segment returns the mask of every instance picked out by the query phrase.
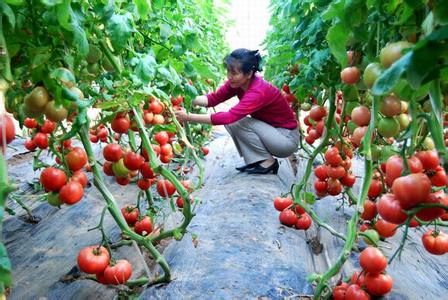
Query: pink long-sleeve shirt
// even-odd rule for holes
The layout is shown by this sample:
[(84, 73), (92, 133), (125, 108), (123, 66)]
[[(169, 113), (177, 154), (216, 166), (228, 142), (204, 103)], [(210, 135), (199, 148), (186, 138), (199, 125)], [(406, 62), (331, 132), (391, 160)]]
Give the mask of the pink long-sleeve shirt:
[(231, 98), (236, 95), (240, 101), (227, 112), (219, 112), (211, 115), (211, 121), (213, 125), (224, 125), (233, 123), (249, 115), (254, 118), (258, 119), (275, 127), (280, 127), (289, 129), (293, 129), (297, 128), (297, 121), (294, 116), (293, 111), (285, 98), (281, 93), (279, 89), (264, 80), (256, 75), (245, 92), (240, 88), (235, 89), (231, 87), (228, 81), (215, 92), (207, 94), (208, 103), (208, 107), (213, 107)]

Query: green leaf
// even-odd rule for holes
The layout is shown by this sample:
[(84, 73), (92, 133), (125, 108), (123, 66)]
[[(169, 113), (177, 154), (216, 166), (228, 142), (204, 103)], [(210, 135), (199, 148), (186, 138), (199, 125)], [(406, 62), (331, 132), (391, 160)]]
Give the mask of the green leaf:
[(62, 3), (57, 5), (56, 8), (57, 16), (59, 24), (65, 29), (71, 31), (72, 31), (72, 29), (69, 23), (70, 13), (70, 0), (64, 0)]
[(383, 72), (377, 80), (372, 88), (372, 94), (377, 96), (386, 94), (390, 92), (398, 82), (402, 75), (407, 69), (410, 65), (413, 52), (411, 50), (393, 64), (393, 65)]
[(160, 36), (165, 39), (169, 38), (172, 34), (172, 32), (171, 28), (169, 24), (164, 23), (160, 25)]
[(149, 0), (133, 0), (134, 3), (137, 9), (137, 11), (141, 19), (146, 19), (148, 15), (151, 10), (151, 4)]
[(47, 6), (54, 6), (58, 4), (60, 4), (64, 1), (62, 0), (41, 0), (42, 3)]
[(327, 41), (332, 53), (335, 57), (339, 64), (343, 67), (347, 66), (347, 61), (346, 46), (349, 39), (349, 33), (350, 33), (349, 29), (345, 27), (345, 25), (341, 23), (337, 23), (332, 26), (328, 31), (326, 37)]
[(210, 65), (207, 64), (198, 59), (194, 59), (191, 63), (191, 64), (198, 74), (204, 78), (215, 77), (215, 73), (210, 70)]
[(151, 54), (148, 54), (138, 59), (138, 62), (135, 68), (135, 75), (136, 75), (140, 78), (142, 82), (147, 83), (154, 77), (155, 73), (155, 69), (157, 65), (157, 63), (155, 59)]
[(73, 32), (74, 40), (74, 44), (77, 48), (81, 56), (86, 57), (88, 53), (89, 49), (89, 46), (86, 34), (84, 30), (80, 25), (76, 16), (72, 9), (69, 9), (71, 20), (71, 29)]
[(4, 14), (7, 17), (10, 24), (13, 29), (15, 28), (15, 24), (16, 22), (14, 13), (12, 10), (6, 3), (0, 2), (0, 14)]
[(187, 97), (188, 95), (191, 98), (196, 98), (194, 97), (198, 96), (198, 92), (194, 86), (188, 84), (187, 83), (184, 87)]
[(305, 202), (311, 205), (315, 203), (315, 197), (313, 193), (308, 192), (304, 192), (304, 194), (303, 194)]
[(322, 13), (322, 19), (326, 21), (336, 18), (340, 15), (343, 15), (344, 13), (344, 1), (337, 1), (333, 2), (329, 5), (327, 10)]
[(126, 47), (129, 40), (131, 36), (134, 31), (133, 25), (132, 18), (131, 14), (127, 13), (123, 15), (114, 14), (108, 23), (107, 26), (109, 32), (112, 45), (115, 52), (119, 53)]
[(24, 4), (24, 0), (4, 0), (5, 2), (6, 3), (12, 5), (22, 5)]
[(164, 67), (159, 67), (157, 70), (160, 75), (167, 80), (173, 83), (174, 83), (174, 79), (173, 79), (171, 74), (169, 70)]
[(432, 9), (434, 16), (435, 19), (438, 24), (444, 25), (448, 24), (448, 8), (447, 1), (445, 0), (433, 0), (432, 3), (433, 9)]

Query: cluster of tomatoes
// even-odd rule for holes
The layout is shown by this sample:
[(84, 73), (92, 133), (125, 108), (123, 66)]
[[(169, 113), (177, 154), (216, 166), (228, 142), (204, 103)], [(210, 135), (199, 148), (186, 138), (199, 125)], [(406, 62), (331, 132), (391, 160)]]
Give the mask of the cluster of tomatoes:
[(388, 264), (387, 259), (381, 251), (377, 248), (369, 246), (360, 253), (359, 262), (363, 270), (361, 272), (355, 271), (352, 276), (350, 284), (343, 282), (333, 288), (333, 299), (338, 300), (346, 300), (350, 299), (365, 300), (370, 300), (370, 295), (375, 296), (383, 296), (390, 292), (393, 286), (393, 280), (390, 275), (386, 274), (385, 270)]
[[(88, 180), (87, 176), (82, 169), (87, 163), (87, 155), (83, 148), (77, 147), (72, 147), (67, 142), (62, 152), (64, 155), (64, 160), (67, 167), (67, 172), (59, 168), (53, 167), (48, 167), (43, 170), (40, 175), (40, 182), (47, 193), (48, 191), (48, 203), (54, 206), (58, 206), (62, 204), (72, 205), (78, 202), (82, 199), (84, 192), (84, 188), (88, 185)], [(61, 165), (63, 162), (57, 157), (56, 162)]]
[(334, 196), (339, 195), (342, 191), (342, 186), (352, 187), (356, 181), (356, 177), (352, 174), (350, 169), (352, 164), (351, 159), (353, 157), (353, 153), (349, 146), (338, 141), (334, 146), (328, 148), (325, 154), (325, 164), (320, 165), (315, 168), (314, 171), (316, 178), (314, 182), (314, 186), (317, 196), (322, 197), (326, 196), (328, 194)]
[[(401, 176), (404, 169), (403, 159), (397, 155), (391, 156), (381, 167), (383, 174), (376, 174), (369, 188), (368, 195), (370, 199), (366, 200), (361, 218), (372, 223), (378, 214), (380, 216), (374, 224), (374, 228), (382, 238), (388, 238), (395, 234), (397, 225), (403, 224), (408, 218), (408, 212), (413, 210), (420, 204), (435, 204), (448, 205), (448, 198), (443, 190), (433, 190), (445, 187), (447, 183), (447, 177), (443, 168), (440, 164), (437, 152), (432, 150), (418, 152), (413, 156), (407, 159), (407, 165), (411, 174)], [(429, 229), (424, 235), (422, 239), (425, 249), (432, 254), (442, 255), (448, 252), (448, 235), (442, 231)], [(430, 222), (437, 219), (448, 220), (448, 213), (443, 207), (419, 208), (410, 221), (410, 227), (420, 226), (421, 222)], [(381, 176), (384, 176), (386, 192), (381, 195), (383, 188)], [(370, 223), (361, 226), (362, 231), (368, 229)]]
[(121, 212), (124, 218), (128, 225), (133, 226), (135, 232), (141, 235), (145, 236), (149, 234), (153, 231), (153, 225), (152, 221), (150, 217), (146, 215), (144, 216), (140, 216), (140, 210), (135, 206), (131, 205), (127, 205), (121, 208)]
[(306, 230), (310, 228), (312, 224), (312, 219), (301, 206), (297, 205), (293, 205), (293, 200), (288, 197), (274, 197), (274, 208), (278, 211), (280, 211), (279, 219), (281, 224), (290, 227), (294, 227), (300, 230)]
[(97, 281), (103, 284), (108, 284), (117, 285), (126, 283), (132, 275), (132, 265), (127, 260), (123, 259), (112, 261), (108, 251), (105, 247), (96, 245), (83, 248), (79, 253), (77, 259), (79, 269), (83, 272), (96, 275)]
[(25, 141), (24, 145), (27, 150), (33, 151), (37, 148), (43, 149), (47, 149), (49, 141), (48, 140), (48, 135), (54, 131), (56, 127), (56, 123), (49, 120), (45, 120), (42, 125), (39, 125), (37, 120), (33, 118), (26, 118), (24, 121), (24, 126), (30, 130), (31, 138)]

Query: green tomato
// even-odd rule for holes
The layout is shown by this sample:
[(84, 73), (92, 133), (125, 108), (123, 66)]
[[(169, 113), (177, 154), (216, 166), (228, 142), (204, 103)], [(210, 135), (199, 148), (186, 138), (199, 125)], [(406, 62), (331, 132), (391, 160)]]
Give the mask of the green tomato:
[(59, 197), (59, 193), (55, 192), (49, 192), (47, 196), (47, 202), (52, 206), (59, 206), (63, 204)]
[(382, 161), (387, 161), (388, 158), (396, 154), (393, 147), (389, 145), (386, 145), (381, 148), (380, 159)]
[(431, 150), (435, 149), (435, 144), (432, 138), (427, 136), (424, 140), (422, 145), (425, 150)]
[(374, 144), (371, 145), (371, 150), (372, 160), (377, 161), (378, 161), (381, 155), (382, 146)]
[(94, 45), (89, 45), (89, 51), (86, 60), (89, 64), (98, 63), (98, 62), (102, 57), (102, 53), (99, 47), (98, 47)]
[(120, 160), (112, 164), (112, 169), (116, 177), (127, 177), (129, 173), (129, 171), (124, 164), (124, 161), (122, 157)]
[(379, 241), (380, 237), (377, 231), (373, 229), (369, 229), (363, 232), (363, 239), (367, 244), (372, 245), (377, 245)]
[(378, 63), (371, 63), (365, 68), (363, 76), (363, 80), (365, 84), (368, 88), (372, 88), (378, 77), (381, 75), (382, 69), (381, 65)]
[(381, 119), (378, 123), (377, 130), (378, 128), (378, 133), (382, 136), (387, 138), (389, 137), (393, 137), (399, 133), (400, 131), (400, 123), (393, 117), (386, 117)]
[(57, 123), (62, 121), (66, 119), (68, 115), (68, 111), (67, 110), (64, 106), (60, 105), (56, 105), (55, 101), (50, 101), (46, 106), (44, 112), (46, 117), (50, 120)]
[(99, 71), (99, 64), (97, 63), (92, 63), (94, 64), (89, 64), (87, 67), (87, 71), (91, 74), (97, 74)]
[(309, 111), (311, 108), (311, 104), (306, 102), (304, 103), (302, 103), (300, 107), (301, 107), (301, 110), (305, 111)]
[(397, 116), (398, 121), (400, 125), (400, 130), (404, 130), (405, 129), (409, 126), (410, 122), (410, 119), (409, 115), (405, 114), (406, 113), (401, 113), (401, 114)]

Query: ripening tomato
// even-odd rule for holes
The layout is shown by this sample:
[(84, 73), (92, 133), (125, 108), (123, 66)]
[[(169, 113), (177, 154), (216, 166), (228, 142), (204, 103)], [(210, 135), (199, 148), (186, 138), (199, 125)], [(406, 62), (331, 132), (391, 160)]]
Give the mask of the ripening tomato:
[(126, 117), (119, 117), (117, 116), (111, 123), (111, 127), (113, 131), (120, 134), (124, 134), (127, 133), (130, 127), (130, 120)]
[(337, 179), (329, 178), (327, 181), (327, 190), (328, 194), (334, 196), (339, 195), (342, 191), (342, 186), (339, 180)]
[(383, 195), (377, 203), (377, 207), (379, 215), (386, 221), (393, 224), (401, 224), (406, 221), (407, 215), (403, 212), (399, 202), (393, 194), (388, 193)]
[(436, 170), (430, 170), (428, 173), (428, 175), (430, 179), (432, 185), (437, 187), (441, 187), (448, 186), (447, 177), (446, 173), (443, 167), (442, 166), (438, 166), (434, 169)]
[(426, 231), (424, 235), (422, 237), (422, 241), (423, 245), (428, 252), (435, 255), (444, 255), (442, 254), (448, 253), (448, 235), (442, 231), (437, 231), (431, 229), (427, 231)]
[(164, 105), (159, 101), (152, 101), (150, 105), (150, 111), (151, 111), (155, 114), (161, 114), (164, 110)]
[(298, 219), (296, 213), (291, 209), (285, 209), (280, 213), (279, 218), (280, 223), (286, 226), (290, 227), (294, 226), (297, 222)]
[[(403, 161), (401, 157), (397, 155), (393, 155), (387, 160), (385, 168), (386, 176), (386, 182), (388, 186), (392, 186), (395, 179), (401, 176), (403, 169)], [(411, 173), (419, 173), (423, 172), (423, 165), (417, 157), (413, 156), (406, 160)]]
[(165, 123), (165, 119), (163, 115), (159, 114), (154, 114), (154, 115), (153, 119), (152, 124), (158, 124), (160, 125)]
[(90, 246), (82, 249), (79, 253), (77, 259), (78, 266), (81, 271), (89, 274), (93, 274), (102, 273), (107, 266), (108, 266), (110, 261), (110, 257), (109, 253), (105, 247), (101, 246)]
[(135, 223), (134, 230), (137, 233), (144, 236), (150, 234), (152, 231), (152, 222), (149, 216), (145, 216), (139, 220)]
[(67, 178), (65, 172), (59, 169), (51, 167), (48, 167), (42, 171), (40, 177), (40, 181), (46, 191), (50, 191), (57, 192), (64, 186), (67, 180)]
[(375, 230), (378, 232), (381, 237), (385, 238), (392, 237), (396, 232), (397, 225), (395, 224), (390, 223), (382, 219), (378, 219), (374, 226)]
[(75, 204), (81, 200), (83, 196), (84, 190), (82, 186), (79, 182), (75, 181), (71, 181), (60, 188), (59, 194), (60, 200), (66, 204), (71, 205)]
[(368, 273), (365, 278), (365, 282), (366, 288), (369, 293), (374, 296), (381, 296), (385, 295), (391, 291), (393, 286), (393, 280), (391, 276), (387, 274), (374, 274)]
[(123, 260), (117, 260), (116, 264), (113, 266), (107, 266), (104, 270), (103, 274), (105, 282), (116, 285), (126, 283), (131, 276), (132, 274), (132, 267), (130, 263), (126, 260), (121, 259)]
[(370, 119), (370, 109), (365, 106), (358, 106), (353, 109), (351, 113), (351, 119), (357, 126), (361, 126), (360, 127), (369, 125)]
[(312, 220), (310, 216), (305, 212), (305, 213), (299, 215), (298, 218), (297, 222), (295, 224), (296, 229), (304, 230), (308, 230), (311, 226), (312, 224)]
[(368, 197), (373, 198), (379, 196), (382, 190), (382, 184), (380, 180), (378, 180), (372, 179), (371, 183), (369, 187), (368, 193)]
[(173, 155), (173, 148), (171, 144), (167, 143), (163, 145), (160, 148), (161, 157), (162, 156), (169, 156), (169, 157)]
[(88, 158), (86, 153), (85, 150), (79, 147), (74, 147), (69, 153), (65, 155), (65, 159), (68, 166), (70, 170), (75, 171), (77, 171), (83, 168), (87, 163)]
[(357, 147), (361, 145), (361, 142), (367, 132), (368, 126), (363, 126), (361, 127), (356, 127), (353, 132), (351, 139), (351, 141), (355, 147)]
[(169, 197), (173, 195), (176, 190), (174, 186), (170, 181), (163, 179), (159, 180), (158, 180), (156, 187), (157, 191), (161, 197)]
[(159, 145), (163, 145), (169, 142), (169, 137), (167, 132), (165, 131), (160, 131), (154, 135), (154, 138)]
[(41, 149), (46, 149), (48, 146), (48, 138), (47, 134), (39, 132), (38, 134), (37, 132), (33, 139), (34, 144)]
[(421, 173), (417, 173), (397, 178), (393, 183), (392, 188), (393, 193), (403, 209), (408, 209), (413, 207), (425, 200), (429, 195), (431, 191), (431, 183), (429, 179), (425, 174)]
[(361, 252), (359, 258), (359, 262), (364, 271), (370, 274), (378, 274), (383, 272), (386, 268), (388, 264), (387, 259), (381, 251), (377, 248), (370, 246)]
[(359, 287), (359, 286), (355, 284), (351, 284), (347, 289), (345, 295), (345, 300), (370, 300), (370, 295)]
[(324, 107), (320, 106), (315, 106), (310, 110), (309, 117), (313, 120), (317, 122), (321, 120), (321, 119), (327, 115), (327, 113)]
[(86, 174), (81, 170), (79, 170), (75, 172), (71, 175), (70, 181), (76, 181), (80, 183), (83, 187), (84, 188), (86, 187), (88, 182), (88, 178)]
[(402, 51), (413, 46), (412, 44), (406, 41), (400, 41), (396, 42), (387, 44), (384, 48), (381, 49), (380, 54), (380, 61), (382, 65), (386, 68), (390, 66), (402, 56)]
[(416, 153), (415, 156), (421, 161), (422, 165), (425, 170), (432, 170), (436, 169), (439, 165), (439, 158), (437, 152), (434, 150), (429, 150), (427, 151), (421, 151)]
[(401, 102), (396, 96), (392, 95), (388, 95), (383, 98), (380, 104), (380, 112), (386, 117), (392, 117), (401, 114)]
[[(431, 221), (440, 217), (446, 212), (443, 208), (433, 207), (435, 208), (429, 208), (421, 209), (418, 213), (417, 211), (416, 217), (423, 221)], [(430, 194), (422, 203), (429, 204), (433, 203), (434, 204), (442, 204), (447, 201), (447, 195), (443, 192), (445, 191), (441, 190)]]
[(139, 217), (140, 213), (138, 208), (132, 205), (125, 205), (125, 206), (121, 208), (121, 212), (127, 224), (132, 225), (136, 223)]
[(364, 204), (364, 208), (362, 213), (360, 217), (364, 220), (371, 220), (376, 216), (377, 212), (377, 208), (375, 202), (372, 201), (368, 199), (367, 198)]
[(360, 76), (360, 72), (358, 68), (356, 67), (347, 67), (342, 70), (340, 74), (341, 80), (346, 84), (351, 85), (356, 84), (359, 80)]
[(113, 163), (108, 161), (105, 161), (103, 165), (103, 172), (108, 176), (115, 176), (114, 171), (113, 173), (113, 169), (112, 167)]

